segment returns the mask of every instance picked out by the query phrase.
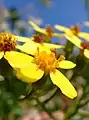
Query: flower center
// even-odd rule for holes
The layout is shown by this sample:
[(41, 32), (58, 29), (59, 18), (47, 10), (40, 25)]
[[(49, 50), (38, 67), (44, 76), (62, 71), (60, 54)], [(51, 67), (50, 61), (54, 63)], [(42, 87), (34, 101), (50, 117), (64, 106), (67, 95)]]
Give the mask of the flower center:
[(61, 57), (57, 60), (55, 56), (55, 54), (56, 53), (52, 52), (50, 54), (45, 51), (41, 51), (43, 52), (37, 52), (39, 53), (35, 54), (35, 63), (39, 66), (37, 67), (47, 73), (51, 71), (55, 72), (55, 70), (58, 66), (58, 62), (62, 61), (63, 59), (64, 61), (64, 57), (63, 56), (59, 56)]
[(47, 35), (51, 38), (52, 37), (54, 32), (53, 28), (49, 25), (47, 25), (46, 28)]
[(80, 27), (77, 25), (73, 26), (70, 27), (70, 28), (73, 34), (77, 36), (80, 31)]
[(88, 49), (89, 51), (89, 42), (81, 42), (81, 47), (84, 49)]
[(4, 32), (1, 32), (0, 35), (0, 51), (4, 51), (4, 52), (13, 50), (15, 48), (16, 44), (16, 39), (13, 34), (8, 33)]
[(44, 35), (40, 34), (34, 34), (33, 36), (34, 40), (33, 41), (38, 43), (42, 43), (44, 40)]

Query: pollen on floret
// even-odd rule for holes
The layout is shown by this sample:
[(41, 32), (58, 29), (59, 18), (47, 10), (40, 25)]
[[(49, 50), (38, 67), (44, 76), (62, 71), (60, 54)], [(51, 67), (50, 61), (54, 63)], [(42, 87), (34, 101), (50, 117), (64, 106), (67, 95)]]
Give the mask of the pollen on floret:
[(14, 49), (15, 49), (17, 42), (16, 44), (16, 39), (14, 35), (10, 33), (5, 32), (1, 32), (0, 35), (0, 51), (4, 51), (4, 52), (13, 50)]
[(48, 73), (52, 71), (53, 72), (55, 72), (56, 68), (58, 68), (59, 63), (58, 65), (58, 63), (66, 58), (62, 56), (60, 56), (60, 57), (57, 61), (55, 54), (55, 53), (51, 51), (52, 52), (48, 53), (45, 51), (40, 51), (42, 52), (38, 51), (37, 55), (36, 53), (34, 57), (34, 62), (35, 62), (39, 69), (43, 70), (45, 73)]
[(80, 31), (80, 29), (79, 25), (74, 25), (76, 26), (71, 26), (70, 29), (73, 33), (73, 34), (77, 36)]

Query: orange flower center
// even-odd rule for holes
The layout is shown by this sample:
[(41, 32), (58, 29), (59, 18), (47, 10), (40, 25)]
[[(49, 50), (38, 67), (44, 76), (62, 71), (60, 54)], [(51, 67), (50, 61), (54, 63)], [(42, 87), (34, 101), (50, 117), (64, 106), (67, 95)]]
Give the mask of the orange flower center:
[(34, 42), (41, 43), (44, 41), (44, 35), (40, 34), (36, 34), (32, 36), (34, 37)]
[(0, 35), (0, 51), (4, 51), (4, 52), (13, 50), (15, 48), (16, 44), (16, 40), (13, 34), (8, 33), (4, 32), (1, 32)]
[(80, 27), (77, 25), (73, 26), (70, 27), (70, 28), (73, 34), (77, 36), (80, 31)]
[(89, 42), (81, 42), (81, 47), (84, 49), (88, 49), (89, 51)]
[(59, 67), (58, 66), (58, 62), (59, 62), (65, 59), (64, 56), (60, 56), (58, 60), (56, 59), (55, 54), (56, 53), (52, 52), (50, 54), (45, 51), (43, 51), (41, 52), (39, 54), (39, 51), (36, 55), (35, 53), (35, 63), (38, 65), (39, 69), (40, 69), (46, 72), (52, 71), (55, 72), (55, 68)]
[(47, 35), (51, 38), (52, 37), (54, 32), (53, 28), (49, 25), (47, 25), (46, 29)]

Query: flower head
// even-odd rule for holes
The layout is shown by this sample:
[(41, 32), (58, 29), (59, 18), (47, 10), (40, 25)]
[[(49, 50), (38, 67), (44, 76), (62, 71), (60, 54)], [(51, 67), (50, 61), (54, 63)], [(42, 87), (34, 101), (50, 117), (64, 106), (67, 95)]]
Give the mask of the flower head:
[(29, 60), (29, 56), (23, 53), (17, 52), (15, 51), (17, 44), (17, 36), (16, 38), (13, 34), (5, 32), (1, 32), (0, 35), (0, 59), (3, 57), (7, 60), (12, 67), (14, 67), (19, 68), (24, 66), (28, 64), (27, 63)]
[(49, 25), (46, 26), (46, 31), (47, 35), (51, 38), (52, 37), (54, 33), (54, 29)]
[(81, 49), (85, 57), (89, 58), (89, 43), (87, 42), (82, 42), (79, 38), (75, 36), (71, 36), (71, 37), (67, 35), (64, 36), (68, 39), (66, 40), (68, 40), (78, 47), (79, 49), (80, 47), (80, 51)]
[(64, 46), (55, 44), (48, 43), (44, 42), (44, 36), (40, 34), (34, 34), (36, 35), (32, 35), (34, 36), (30, 39), (26, 37), (17, 37), (21, 40), (22, 39), (23, 41), (23, 39), (27, 41), (21, 46), (19, 45), (15, 48), (17, 48), (24, 52), (28, 54), (34, 55), (34, 54), (37, 50), (38, 47), (42, 47), (40, 48), (44, 47), (50, 49), (55, 49), (64, 48)]
[(28, 23), (32, 26), (34, 30), (45, 35), (49, 36), (50, 38), (55, 37), (63, 38), (65, 37), (61, 34), (54, 33), (54, 32), (53, 28), (49, 25), (46, 26), (46, 28), (41, 28), (34, 23), (35, 22), (29, 21)]
[(41, 34), (34, 34), (33, 37), (33, 41), (37, 43), (43, 43), (44, 41), (44, 36)]
[(73, 34), (77, 36), (80, 32), (80, 28), (79, 25), (74, 25), (76, 26), (71, 26), (70, 29), (71, 30)]
[(82, 51), (84, 53), (85, 57), (89, 58), (89, 42), (81, 42), (81, 47), (83, 48)]
[(89, 42), (81, 42), (81, 47), (84, 49), (88, 49), (89, 51)]
[(79, 25), (72, 26), (69, 28), (59, 25), (55, 25), (55, 28), (59, 30), (60, 31), (64, 32), (66, 35), (70, 37), (74, 35), (78, 37), (82, 38), (88, 41), (89, 41), (89, 33), (83, 32), (81, 32), (80, 27)]
[[(30, 56), (30, 58), (29, 65), (26, 67), (19, 69), (19, 74), (22, 74), (17, 76), (19, 76), (20, 79), (20, 77), (26, 82), (35, 82), (41, 78), (42, 78), (43, 75), (46, 74), (44, 75), (50, 74), (50, 77), (53, 83), (54, 84), (60, 88), (63, 94), (64, 94), (69, 97), (73, 99), (73, 98), (77, 96), (77, 92), (76, 91), (72, 85), (66, 77), (58, 70), (57, 70), (58, 68), (69, 69), (74, 68), (76, 65), (72, 62), (64, 59), (66, 58), (63, 56), (61, 56), (57, 59), (56, 60), (55, 53), (46, 48), (42, 49), (39, 48), (37, 52), (33, 55), (35, 56), (33, 57)], [(26, 77), (27, 79), (22, 78), (22, 76)], [(28, 79), (29, 77), (29, 81)]]
[(16, 45), (17, 45), (15, 36), (13, 34), (9, 33), (7, 33), (1, 32), (0, 35), (0, 52), (5, 51), (3, 52), (9, 51), (13, 51), (11, 50), (15, 49)]

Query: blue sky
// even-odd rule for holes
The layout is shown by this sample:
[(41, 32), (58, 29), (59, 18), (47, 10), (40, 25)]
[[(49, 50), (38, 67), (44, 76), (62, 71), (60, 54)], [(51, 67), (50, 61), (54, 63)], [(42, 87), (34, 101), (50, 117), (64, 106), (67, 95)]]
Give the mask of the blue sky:
[(80, 23), (86, 20), (87, 20), (87, 16), (83, 2), (83, 0), (55, 0), (55, 1), (52, 8), (49, 8), (51, 9), (45, 7), (38, 2), (40, 0), (3, 0), (4, 4), (8, 7), (15, 6), (19, 9), (23, 9), (24, 6), (30, 3), (34, 4), (36, 8), (37, 10), (38, 8), (39, 13), (43, 18), (44, 19), (44, 23), (57, 24), (69, 25), (77, 23)]
[[(53, 6), (50, 8), (46, 8), (44, 5), (40, 4), (39, 0), (3, 0), (3, 1), (7, 8), (8, 7), (14, 7), (14, 6), (18, 8), (19, 10), (20, 8), (20, 11), (24, 10), (24, 8), (23, 10), (24, 6), (28, 5), (29, 3), (34, 5), (35, 6), (34, 10), (35, 8), (35, 12), (31, 13), (32, 16), (32, 13), (34, 17), (34, 13), (38, 12), (37, 13), (39, 17), (40, 16), (43, 18), (44, 22), (44, 24), (52, 24), (50, 25), (59, 24), (69, 26), (77, 23), (81, 23), (88, 19), (87, 13), (85, 9), (85, 7), (83, 1), (84, 0), (53, 0), (54, 2)], [(25, 14), (24, 14), (25, 16), (27, 15)], [(29, 13), (30, 15), (30, 10)]]

